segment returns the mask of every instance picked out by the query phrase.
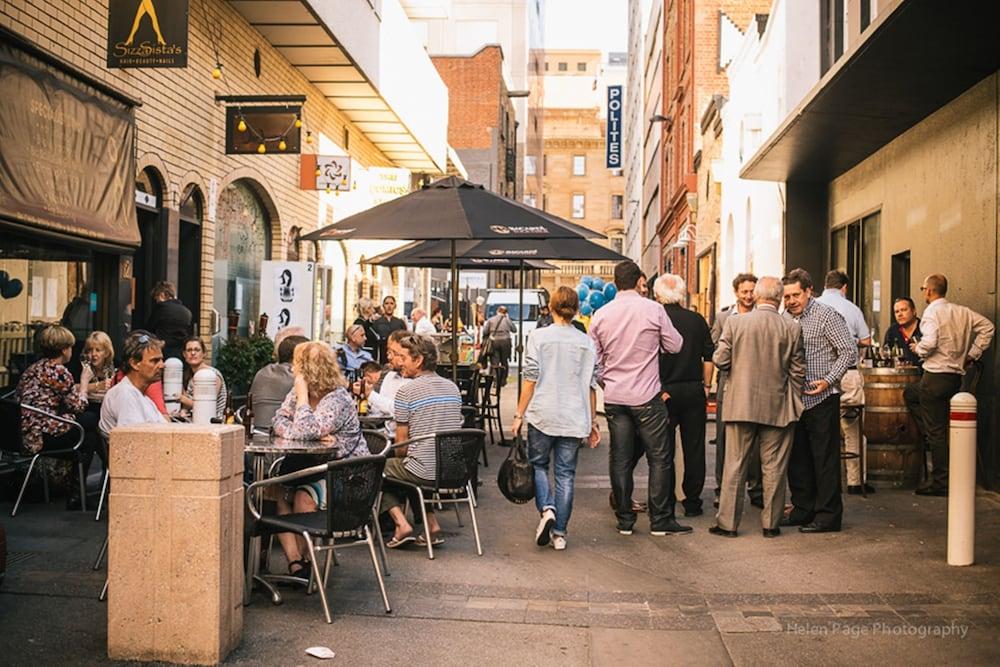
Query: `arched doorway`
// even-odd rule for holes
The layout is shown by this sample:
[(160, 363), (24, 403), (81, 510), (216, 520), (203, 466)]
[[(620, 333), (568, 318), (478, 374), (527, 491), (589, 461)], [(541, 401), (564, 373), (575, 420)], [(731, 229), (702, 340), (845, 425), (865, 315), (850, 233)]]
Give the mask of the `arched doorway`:
[(135, 253), (133, 266), (134, 290), (132, 297), (133, 308), (132, 328), (144, 328), (152, 308), (151, 291), (156, 282), (166, 279), (167, 256), (167, 245), (166, 230), (163, 217), (163, 179), (157, 170), (148, 166), (140, 172), (136, 180), (137, 200), (137, 220), (142, 243)]
[(184, 189), (179, 208), (179, 234), (177, 288), (179, 297), (192, 313), (194, 332), (200, 332), (201, 292), (202, 226), (205, 207), (205, 200), (201, 190), (196, 184), (190, 184)]
[(223, 339), (228, 336), (230, 317), (238, 335), (248, 335), (250, 322), (255, 322), (259, 315), (260, 277), (262, 262), (271, 258), (271, 218), (260, 187), (250, 179), (241, 179), (227, 186), (220, 194), (216, 210), (213, 308), (219, 315), (221, 324), (218, 336)]

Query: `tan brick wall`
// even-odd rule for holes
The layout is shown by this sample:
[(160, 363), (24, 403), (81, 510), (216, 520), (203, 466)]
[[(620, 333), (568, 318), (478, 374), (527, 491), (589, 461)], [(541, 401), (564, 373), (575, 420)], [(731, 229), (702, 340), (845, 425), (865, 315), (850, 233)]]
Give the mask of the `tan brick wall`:
[[(625, 181), (624, 176), (616, 176), (605, 166), (606, 152), (604, 136), (604, 122), (599, 117), (597, 108), (584, 109), (544, 109), (544, 160), (539, 160), (538, 169), (545, 172), (542, 179), (546, 211), (606, 235), (623, 233), (624, 218), (611, 219), (611, 194), (623, 195), (622, 216), (626, 205), (624, 201)], [(582, 275), (597, 275), (606, 279), (611, 277), (614, 265), (607, 263), (582, 263), (574, 265), (568, 265), (560, 271), (542, 271), (542, 285), (549, 289), (559, 285), (575, 285)], [(572, 194), (583, 194), (585, 198), (584, 219), (572, 218)], [(585, 176), (573, 176), (573, 155), (584, 155), (586, 159)], [(543, 203), (540, 197), (536, 203), (540, 209)]]
[[(188, 68), (184, 69), (106, 69), (108, 0), (4, 0), (0, 5), (0, 24), (17, 33), (94, 77), (144, 102), (136, 111), (138, 169), (154, 165), (165, 180), (165, 206), (175, 209), (187, 184), (197, 183), (207, 198), (210, 179), (218, 179), (219, 191), (238, 178), (252, 178), (267, 195), (272, 214), (272, 258), (284, 259), (289, 229), (295, 224), (307, 232), (326, 222), (321, 197), (337, 207), (337, 200), (328, 194), (299, 190), (299, 155), (233, 156), (224, 153), (225, 109), (213, 99), (216, 94), (305, 94), (308, 98), (304, 108), (305, 127), (341, 143), (345, 127), (350, 127), (350, 155), (364, 166), (392, 166), (391, 162), (343, 115), (226, 2), (219, 0), (190, 0)], [(202, 330), (206, 330), (213, 297), (214, 225), (206, 219), (203, 234), (202, 301)], [(216, 53), (209, 34), (221, 27), (222, 40), (217, 44), (225, 75), (220, 81), (211, 78)], [(262, 69), (259, 80), (253, 72), (253, 49), (260, 48)], [(311, 147), (303, 142), (303, 152), (317, 152), (318, 140)]]

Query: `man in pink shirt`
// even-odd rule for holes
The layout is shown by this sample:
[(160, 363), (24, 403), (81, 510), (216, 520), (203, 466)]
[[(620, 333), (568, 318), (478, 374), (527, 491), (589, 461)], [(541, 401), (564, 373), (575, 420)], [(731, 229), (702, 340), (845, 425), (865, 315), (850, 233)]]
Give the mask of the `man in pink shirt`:
[(611, 438), (610, 459), (610, 474), (619, 532), (625, 536), (632, 533), (636, 518), (632, 504), (633, 468), (644, 451), (649, 469), (648, 502), (651, 534), (655, 536), (691, 532), (691, 527), (677, 524), (674, 514), (674, 445), (665, 404), (660, 397), (659, 352), (678, 353), (684, 341), (660, 305), (645, 297), (646, 279), (635, 262), (623, 261), (615, 267), (614, 281), (618, 291), (617, 297), (598, 311), (592, 319), (589, 334), (596, 345), (599, 381), (604, 389), (605, 410)]

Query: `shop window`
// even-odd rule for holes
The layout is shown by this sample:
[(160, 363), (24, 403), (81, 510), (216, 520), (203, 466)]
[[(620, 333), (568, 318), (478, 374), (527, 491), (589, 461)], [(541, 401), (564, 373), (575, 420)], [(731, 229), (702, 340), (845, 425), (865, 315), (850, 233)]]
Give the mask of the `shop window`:
[(586, 155), (573, 155), (573, 170), (572, 172), (574, 176), (584, 176), (586, 173)]
[(846, 271), (850, 281), (847, 297), (862, 310), (870, 327), (875, 328), (878, 336), (878, 322), (882, 309), (882, 297), (880, 263), (880, 213), (876, 212), (863, 218), (841, 226), (831, 232), (831, 267)]
[(137, 219), (141, 240), (141, 244), (134, 254), (133, 274), (134, 282), (132, 322), (132, 328), (143, 328), (148, 320), (152, 306), (151, 291), (157, 282), (166, 280), (167, 252), (166, 222), (163, 211), (163, 180), (158, 171), (150, 167), (141, 171), (136, 180), (137, 200)]
[(892, 255), (891, 260), (891, 296), (894, 303), (896, 298), (905, 297), (910, 297), (911, 274), (910, 271), (910, 250)]
[(300, 228), (297, 226), (292, 226), (289, 231), (286, 253), (286, 259), (289, 261), (300, 261), (300, 256), (301, 243), (300, 238)]
[(619, 220), (623, 218), (623, 195), (619, 194), (611, 194), (611, 204), (610, 217), (614, 220)]
[(182, 303), (186, 305), (192, 313), (195, 330), (199, 332), (200, 326), (202, 238), (204, 207), (204, 196), (199, 187), (193, 184), (185, 189), (180, 205), (180, 216), (177, 287), (178, 296)]
[(220, 318), (219, 334), (224, 338), (227, 334), (227, 320), (231, 314), (237, 320), (237, 335), (247, 335), (249, 323), (258, 319), (261, 263), (271, 257), (271, 223), (267, 209), (252, 182), (241, 180), (226, 187), (219, 196), (215, 234), (214, 307)]
[(572, 217), (575, 219), (581, 219), (585, 217), (585, 195), (580, 193), (576, 193), (572, 195)]

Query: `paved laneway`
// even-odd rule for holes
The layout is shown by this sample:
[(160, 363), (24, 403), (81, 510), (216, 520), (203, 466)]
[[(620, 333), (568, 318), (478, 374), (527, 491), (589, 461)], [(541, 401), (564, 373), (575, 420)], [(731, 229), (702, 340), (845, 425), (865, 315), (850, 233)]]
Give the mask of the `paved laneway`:
[[(618, 536), (607, 505), (606, 435), (600, 449), (581, 453), (580, 476), (568, 550), (560, 553), (533, 545), (534, 508), (508, 504), (496, 490), (493, 476), (505, 449), (491, 448), (490, 468), (482, 473), (480, 521), (486, 553), (477, 558), (467, 516), (461, 529), (452, 513), (441, 514), (447, 541), (433, 562), (419, 549), (390, 553), (389, 594), (395, 613), (384, 615), (364, 550), (343, 553), (331, 585), (332, 627), (323, 622), (319, 598), (290, 590), (283, 605), (274, 607), (260, 594), (246, 610), (244, 641), (229, 661), (250, 664), (307, 664), (306, 647), (324, 644), (339, 653), (335, 663), (365, 665), (569, 664), (574, 665), (931, 663), (999, 664), (1000, 656), (1000, 499), (985, 493), (978, 500), (977, 566), (951, 569), (944, 563), (946, 500), (884, 490), (866, 500), (848, 496), (844, 533), (809, 536), (787, 530), (775, 541), (760, 537), (757, 511), (751, 507), (736, 541), (708, 535), (712, 514), (690, 520), (696, 532), (682, 537), (652, 538), (642, 516), (633, 537)], [(0, 624), (7, 663), (100, 663), (104, 655), (105, 607), (95, 599), (105, 575), (89, 570), (105, 530), (89, 517), (32, 503), (16, 518), (4, 518), (14, 559), (0, 593)], [(713, 483), (706, 484), (706, 508)]]

